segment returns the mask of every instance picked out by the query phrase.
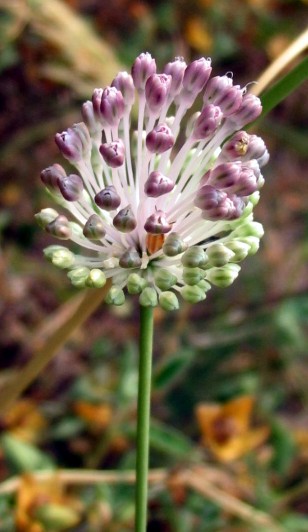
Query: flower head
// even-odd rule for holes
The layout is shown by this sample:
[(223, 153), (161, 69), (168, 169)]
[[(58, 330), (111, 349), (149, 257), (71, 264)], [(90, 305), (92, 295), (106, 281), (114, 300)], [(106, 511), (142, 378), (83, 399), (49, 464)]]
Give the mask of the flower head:
[[(157, 73), (156, 63), (149, 53), (144, 53), (135, 60), (131, 73), (120, 72), (108, 87), (94, 90), (92, 101), (87, 101), (82, 108), (83, 121), (56, 135), (56, 142), (62, 154), (76, 170), (69, 174), (57, 163), (42, 171), (41, 178), (56, 200), (66, 211), (66, 216), (52, 209), (44, 209), (36, 215), (39, 223), (52, 235), (63, 240), (69, 240), (85, 251), (79, 254), (63, 246), (49, 246), (44, 253), (56, 265), (69, 270), (69, 277), (74, 285), (102, 287), (108, 278), (113, 282), (106, 301), (119, 305), (125, 301), (125, 288), (130, 293), (139, 294), (141, 304), (154, 306), (159, 302), (164, 309), (178, 309), (178, 294), (191, 303), (203, 300), (211, 285), (228, 286), (237, 276), (240, 269), (239, 262), (256, 251), (263, 232), (261, 224), (253, 221), (253, 209), (264, 181), (260, 169), (268, 160), (268, 152), (261, 138), (247, 133), (241, 129), (258, 116), (262, 109), (259, 99), (233, 83), (229, 75), (211, 77), (211, 60), (201, 58), (187, 65), (181, 57), (165, 65), (162, 74)], [(200, 112), (193, 114), (189, 111), (198, 96), (203, 98)], [(133, 129), (134, 113), (137, 109), (137, 124)]]

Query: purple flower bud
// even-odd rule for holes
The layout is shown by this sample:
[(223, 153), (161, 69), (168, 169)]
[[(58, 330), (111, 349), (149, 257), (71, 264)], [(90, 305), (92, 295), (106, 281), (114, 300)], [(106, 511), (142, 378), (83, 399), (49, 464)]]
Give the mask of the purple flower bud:
[(115, 168), (119, 167), (123, 165), (124, 161), (125, 150), (123, 141), (120, 138), (110, 143), (105, 143), (101, 145), (99, 149), (102, 156), (104, 160), (110, 167)]
[(243, 198), (239, 197), (236, 195), (232, 195), (228, 197), (228, 199), (231, 205), (228, 218), (230, 220), (232, 220), (240, 218), (244, 211), (246, 204), (246, 203)]
[(121, 201), (121, 199), (113, 185), (110, 185), (103, 189), (98, 193), (95, 196), (94, 200), (97, 205), (101, 208), (105, 210), (110, 211), (117, 209), (120, 205)]
[(171, 82), (171, 77), (165, 74), (152, 74), (148, 79), (145, 86), (145, 95), (147, 104), (151, 112), (157, 115), (160, 111), (167, 98), (169, 89)]
[(59, 215), (45, 227), (46, 231), (52, 235), (62, 240), (66, 240), (70, 238), (71, 236), (71, 229), (69, 225), (68, 219), (64, 216), (63, 215)]
[(203, 139), (215, 133), (216, 130), (220, 124), (223, 117), (223, 113), (221, 111), (219, 107), (209, 104), (204, 107), (196, 121), (192, 135), (193, 139), (198, 140)]
[(112, 82), (111, 86), (114, 87), (122, 93), (126, 107), (131, 107), (134, 102), (135, 98), (135, 89), (133, 79), (131, 75), (124, 71), (117, 74), (117, 75)]
[(262, 138), (256, 135), (249, 135), (249, 142), (247, 151), (245, 159), (249, 160), (250, 159), (256, 159), (261, 167), (268, 162), (269, 156), (266, 146)]
[(170, 128), (165, 124), (158, 124), (153, 130), (149, 132), (146, 138), (146, 145), (148, 150), (152, 153), (162, 153), (168, 150), (173, 147), (174, 143), (174, 137), (171, 132)]
[(243, 97), (242, 92), (240, 86), (234, 86), (231, 78), (226, 75), (224, 76), (217, 76), (210, 79), (206, 86), (206, 87), (203, 99), (204, 103), (212, 103), (220, 107), (224, 115), (228, 116), (232, 114), (238, 110), (242, 102)]
[(91, 149), (91, 140), (88, 129), (82, 121), (81, 123), (75, 124), (72, 128), (68, 128), (68, 130), (61, 133), (57, 133), (55, 137), (55, 141), (63, 156), (72, 163), (78, 162), (85, 157), (89, 156)]
[(228, 189), (228, 187), (232, 187), (237, 181), (239, 177), (241, 170), (242, 166), (240, 162), (229, 162), (225, 163), (222, 163), (216, 166), (203, 177), (200, 184), (207, 184), (219, 189)]
[(61, 193), (64, 198), (68, 201), (77, 201), (82, 193), (84, 187), (82, 178), (78, 175), (72, 174), (61, 179), (59, 179), (58, 185)]
[(234, 211), (234, 204), (228, 196), (226, 192), (217, 189), (209, 185), (203, 185), (199, 190), (195, 199), (194, 204), (202, 210), (202, 217), (209, 220), (226, 220), (230, 218)]
[(62, 178), (66, 177), (66, 173), (64, 169), (61, 165), (57, 164), (53, 164), (53, 165), (43, 170), (40, 175), (42, 181), (45, 185), (55, 189), (58, 188), (58, 184), (59, 182)]
[(209, 78), (212, 70), (211, 65), (210, 59), (206, 59), (203, 57), (197, 60), (196, 60), (189, 64), (185, 70), (183, 80), (183, 89), (184, 93), (192, 93), (196, 97), (199, 92), (203, 89)]
[(93, 111), (95, 116), (97, 120), (103, 124), (102, 116), (101, 115), (100, 108), (103, 91), (103, 89), (101, 88), (95, 88), (92, 95), (92, 99)]
[(249, 142), (250, 136), (247, 132), (243, 131), (238, 131), (230, 137), (227, 141), (223, 146), (221, 151), (220, 158), (224, 160), (232, 160), (236, 159), (241, 158), (247, 153)]
[(166, 64), (164, 68), (164, 73), (171, 76), (171, 83), (169, 91), (170, 96), (174, 97), (181, 91), (184, 74), (185, 70), (187, 66), (186, 63), (182, 57), (176, 57), (173, 61)]
[(120, 119), (123, 117), (125, 109), (125, 104), (124, 99), (122, 94), (119, 90), (114, 87), (106, 87), (103, 91), (101, 99), (100, 107), (100, 111), (102, 116), (104, 120), (110, 127), (114, 127), (118, 126)]
[(156, 62), (148, 52), (144, 53), (141, 53), (134, 62), (131, 72), (135, 87), (140, 92), (144, 91), (146, 82), (148, 78), (152, 75), (156, 73)]
[(147, 218), (147, 219), (145, 223), (144, 228), (148, 233), (153, 234), (165, 234), (169, 232), (171, 230), (172, 226), (166, 219), (166, 215), (163, 211), (159, 210)]
[(93, 104), (92, 102), (88, 100), (82, 105), (82, 109), (81, 112), (83, 120), (85, 123), (90, 133), (91, 134), (95, 135), (100, 129), (100, 125), (97, 121), (94, 111)]
[(83, 229), (83, 233), (85, 237), (91, 240), (99, 240), (104, 237), (106, 233), (102, 219), (96, 214), (94, 214), (89, 217)]
[(237, 125), (237, 126), (241, 127), (253, 121), (260, 115), (262, 111), (262, 107), (260, 99), (256, 96), (247, 92), (243, 97), (241, 105), (237, 111), (231, 117), (232, 121), (234, 121)]
[(141, 258), (139, 254), (136, 249), (132, 248), (127, 250), (126, 250), (122, 256), (120, 257), (119, 264), (122, 268), (138, 268), (141, 266), (142, 262)]
[(124, 233), (130, 232), (134, 230), (136, 228), (137, 224), (137, 223), (130, 205), (128, 205), (123, 209), (119, 211), (113, 220), (113, 224), (115, 228)]
[(159, 171), (154, 171), (150, 173), (150, 175), (145, 183), (144, 190), (147, 196), (156, 198), (161, 196), (172, 191), (175, 185), (171, 179), (165, 176)]

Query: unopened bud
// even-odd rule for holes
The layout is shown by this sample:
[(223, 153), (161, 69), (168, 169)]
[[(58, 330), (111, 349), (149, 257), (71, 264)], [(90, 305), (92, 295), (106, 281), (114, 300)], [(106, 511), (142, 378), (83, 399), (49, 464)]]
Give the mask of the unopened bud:
[(142, 92), (145, 88), (146, 82), (148, 78), (152, 75), (156, 73), (156, 62), (148, 52), (142, 53), (136, 58), (132, 67), (132, 72), (131, 72), (134, 84), (138, 92)]
[(56, 163), (51, 166), (43, 170), (40, 175), (42, 182), (47, 186), (51, 188), (57, 189), (58, 187), (59, 180), (65, 177), (66, 177), (66, 173), (63, 167), (59, 164)]
[(136, 228), (137, 224), (136, 220), (133, 213), (132, 209), (130, 205), (129, 205), (119, 211), (113, 220), (113, 224), (115, 228), (124, 233), (130, 232), (134, 230)]
[(96, 136), (97, 133), (101, 131), (101, 125), (97, 119), (97, 118), (94, 111), (93, 104), (92, 102), (88, 100), (84, 103), (83, 103), (81, 111), (82, 117), (91, 135)]
[(219, 106), (225, 117), (232, 114), (238, 110), (242, 102), (243, 96), (243, 92), (239, 86), (233, 86), (232, 78), (226, 76), (218, 76), (211, 78), (207, 84), (204, 96), (204, 103), (212, 103)]
[(206, 253), (205, 252), (201, 247), (197, 246), (190, 246), (185, 252), (182, 257), (181, 259), (183, 266), (191, 268), (206, 268), (208, 262), (208, 258)]
[(85, 124), (83, 122), (76, 124), (71, 128), (68, 128), (68, 130), (61, 133), (57, 133), (55, 137), (55, 141), (63, 156), (73, 164), (78, 162), (84, 158), (88, 157), (91, 151), (91, 138), (88, 130)]
[(226, 160), (230, 161), (234, 160), (241, 159), (246, 155), (248, 149), (250, 136), (246, 131), (238, 131), (229, 138), (224, 144), (219, 158), (223, 160)]
[(166, 219), (166, 215), (163, 211), (159, 210), (147, 218), (147, 219), (145, 223), (144, 228), (148, 233), (155, 234), (165, 234), (169, 232), (171, 230), (172, 226)]
[(192, 268), (184, 267), (183, 272), (183, 279), (186, 284), (191, 286), (196, 285), (204, 278), (205, 272), (201, 268), (195, 267), (197, 268)]
[(96, 288), (102, 288), (106, 283), (106, 277), (103, 271), (97, 268), (95, 268), (90, 270), (89, 274), (86, 280), (86, 285), (87, 287)]
[(132, 273), (128, 276), (127, 283), (127, 289), (130, 294), (140, 294), (142, 291), (147, 285), (147, 281), (137, 273)]
[(262, 224), (258, 222), (251, 220), (245, 220), (245, 221), (235, 228), (232, 232), (231, 236), (234, 237), (248, 237), (253, 236), (258, 238), (258, 239), (262, 238), (264, 234), (264, 230)]
[(173, 311), (179, 309), (179, 303), (178, 299), (174, 293), (170, 291), (164, 291), (159, 294), (159, 303), (162, 308), (167, 311)]
[(125, 105), (123, 96), (121, 92), (114, 87), (106, 87), (103, 91), (100, 104), (100, 112), (103, 119), (110, 127), (117, 127), (121, 118), (123, 117), (125, 109)]
[(207, 254), (209, 258), (209, 261), (212, 266), (222, 266), (226, 264), (231, 261), (234, 257), (235, 256), (234, 252), (223, 244), (221, 243), (215, 243), (210, 245), (207, 249)]
[(169, 89), (171, 82), (171, 77), (165, 74), (152, 74), (147, 80), (145, 87), (145, 95), (147, 104), (150, 112), (157, 116), (159, 113), (167, 98)]
[(156, 307), (158, 303), (158, 298), (157, 293), (155, 289), (151, 287), (145, 287), (142, 291), (139, 297), (139, 301), (140, 305), (147, 307)]
[(68, 220), (65, 216), (61, 215), (59, 215), (59, 216), (45, 226), (46, 231), (52, 235), (60, 239), (65, 240), (69, 239), (71, 236), (71, 229)]
[(94, 200), (97, 205), (101, 208), (105, 210), (110, 211), (117, 209), (120, 205), (121, 201), (121, 199), (113, 185), (110, 185), (103, 189), (98, 193), (95, 196)]
[(90, 240), (98, 240), (102, 239), (105, 235), (106, 233), (102, 219), (96, 214), (92, 214), (88, 219), (83, 229), (83, 235)]
[(70, 271), (67, 275), (73, 285), (74, 286), (78, 288), (83, 288), (86, 286), (86, 282), (88, 278), (90, 272), (89, 268), (85, 267), (79, 267)]
[(138, 268), (141, 266), (142, 262), (141, 258), (139, 254), (136, 249), (132, 248), (127, 250), (126, 250), (122, 256), (120, 258), (119, 262), (119, 266), (123, 268)]
[(236, 126), (242, 127), (247, 124), (255, 120), (260, 115), (262, 111), (262, 107), (260, 99), (256, 96), (247, 92), (243, 97), (241, 105), (237, 111), (229, 118), (238, 125)]
[(68, 201), (76, 201), (79, 199), (84, 187), (82, 178), (78, 175), (74, 174), (71, 174), (61, 179), (60, 178), (58, 183), (59, 189), (63, 197)]
[(44, 254), (48, 260), (49, 260), (56, 266), (62, 269), (70, 268), (74, 266), (75, 260), (75, 255), (68, 249), (62, 246), (50, 246), (44, 249)]
[(165, 255), (171, 257), (176, 256), (182, 253), (187, 249), (187, 245), (181, 238), (177, 233), (170, 233), (167, 237), (164, 243), (163, 247), (163, 251)]
[(120, 306), (124, 304), (125, 300), (125, 295), (123, 290), (117, 286), (112, 286), (109, 291), (104, 301), (108, 304), (112, 304), (116, 306)]
[(211, 61), (202, 57), (202, 58), (196, 60), (189, 64), (185, 70), (183, 80), (183, 93), (192, 93), (196, 97), (199, 92), (203, 89), (209, 78), (212, 70), (211, 65)]
[(227, 287), (231, 285), (238, 275), (241, 267), (237, 264), (230, 263), (220, 267), (214, 267), (207, 271), (206, 275), (206, 279), (211, 283), (219, 287)]
[(44, 209), (43, 209), (38, 213), (34, 216), (38, 224), (41, 228), (45, 229), (48, 224), (57, 218), (58, 214), (59, 215), (57, 211), (51, 208), (46, 208)]
[(147, 196), (156, 198), (168, 193), (172, 191), (175, 185), (172, 180), (158, 171), (152, 171), (144, 185), (144, 191), (147, 195)]
[(223, 117), (223, 114), (220, 108), (211, 104), (205, 106), (202, 110), (195, 123), (193, 131), (192, 136), (194, 140), (200, 140), (206, 138), (211, 135), (213, 135), (219, 126)]
[(169, 269), (160, 268), (155, 274), (155, 283), (160, 290), (168, 290), (174, 285), (177, 283), (177, 277), (168, 270)]
[(100, 146), (99, 150), (105, 162), (112, 168), (117, 168), (123, 165), (124, 162), (125, 150), (123, 141), (120, 138), (110, 143), (105, 143)]
[(165, 124), (160, 124), (153, 129), (153, 130), (149, 132), (146, 138), (146, 145), (148, 150), (152, 153), (162, 153), (168, 150), (173, 147), (174, 143), (174, 138), (169, 127)]
[(171, 83), (169, 91), (169, 95), (173, 97), (173, 98), (181, 91), (184, 74), (185, 70), (187, 66), (183, 58), (177, 56), (174, 61), (167, 63), (163, 69), (165, 74), (171, 76)]
[(188, 302), (193, 304), (196, 303), (203, 301), (206, 297), (204, 290), (197, 285), (192, 286), (188, 285), (186, 285), (181, 289), (181, 294), (184, 300)]
[(131, 107), (134, 102), (135, 96), (135, 89), (133, 79), (131, 75), (124, 71), (118, 73), (114, 79), (111, 85), (121, 92), (123, 96), (125, 105), (127, 107)]
[(249, 252), (250, 248), (249, 244), (244, 242), (239, 239), (234, 239), (225, 243), (225, 246), (229, 249), (234, 253), (234, 255), (232, 259), (233, 262), (239, 262), (245, 259)]

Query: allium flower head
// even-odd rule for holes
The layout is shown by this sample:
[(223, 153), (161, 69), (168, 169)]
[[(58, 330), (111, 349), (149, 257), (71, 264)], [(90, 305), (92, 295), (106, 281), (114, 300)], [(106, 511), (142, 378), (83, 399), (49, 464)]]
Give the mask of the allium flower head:
[[(109, 87), (94, 90), (92, 100), (83, 104), (81, 122), (56, 135), (55, 140), (62, 154), (75, 169), (72, 174), (57, 163), (42, 171), (41, 178), (58, 203), (66, 210), (66, 215), (48, 207), (36, 215), (39, 223), (53, 236), (73, 243), (72, 249), (58, 245), (49, 246), (44, 253), (55, 265), (69, 270), (68, 275), (74, 285), (100, 287), (109, 279), (113, 281), (106, 301), (119, 305), (125, 301), (125, 291), (138, 295), (141, 305), (154, 306), (158, 303), (167, 310), (178, 309), (178, 294), (191, 303), (203, 300), (212, 284), (224, 287), (231, 284), (240, 270), (239, 262), (257, 250), (263, 231), (261, 224), (253, 221), (253, 207), (258, 200), (258, 192), (264, 181), (260, 169), (268, 160), (268, 152), (261, 138), (241, 130), (261, 113), (260, 99), (234, 83), (230, 75), (211, 77), (211, 61), (202, 57), (188, 65), (180, 57), (164, 66), (163, 73), (157, 73), (156, 63), (149, 53), (143, 53), (135, 60), (130, 74), (121, 71)], [(190, 110), (197, 97), (202, 109), (193, 115)]]

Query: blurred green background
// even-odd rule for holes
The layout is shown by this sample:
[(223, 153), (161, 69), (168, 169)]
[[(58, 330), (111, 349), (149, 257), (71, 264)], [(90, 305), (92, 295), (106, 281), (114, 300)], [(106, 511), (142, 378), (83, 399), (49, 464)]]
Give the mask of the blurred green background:
[[(307, 84), (302, 85), (253, 129), (266, 141), (272, 158), (264, 170), (265, 183), (255, 217), (264, 224), (265, 234), (258, 254), (244, 261), (241, 275), (229, 289), (212, 289), (204, 303), (183, 307), (175, 314), (156, 313), (151, 467), (184, 468), (192, 463), (213, 468), (224, 491), (281, 521), (282, 530), (308, 531), (308, 421), (307, 356), (308, 302), (307, 259), (308, 255), (307, 174)], [(110, 0), (0, 0), (0, 161), (0, 317), (1, 383), (31, 358), (31, 334), (39, 331), (52, 313), (77, 293), (64, 274), (45, 261), (41, 250), (53, 240), (34, 225), (33, 214), (50, 203), (39, 178), (41, 169), (61, 160), (53, 139), (55, 133), (80, 120), (80, 103), (90, 98), (94, 87), (108, 85), (120, 68), (129, 70), (135, 57), (145, 50), (154, 55), (160, 67), (179, 54), (188, 61), (201, 56), (212, 57), (214, 75), (232, 71), (235, 82), (243, 85), (258, 78), (264, 69), (306, 28), (307, 1), (249, 0), (150, 1)], [(134, 440), (138, 323), (138, 303), (132, 298), (119, 310), (102, 306), (59, 353), (12, 410), (2, 417), (2, 449), (0, 453), (0, 479), (38, 467), (39, 459), (63, 468), (131, 469), (134, 464)], [(254, 520), (245, 520), (205, 495), (169, 484), (152, 489), (149, 530), (166, 531), (235, 531), (260, 530)], [(267, 427), (267, 434), (256, 449), (244, 444), (249, 429), (243, 433), (243, 449), (234, 460), (226, 463), (211, 451), (211, 440), (195, 417), (196, 405), (213, 401), (221, 405), (246, 395), (255, 403), (250, 422)], [(118, 531), (132, 530), (133, 514), (132, 488), (106, 486), (73, 489), (74, 502), (66, 504), (76, 512), (75, 523), (41, 530)], [(35, 528), (16, 528), (16, 514), (21, 502), (12, 495), (0, 495), (0, 531), (21, 530), (37, 532)], [(232, 431), (224, 435), (226, 445), (232, 445)], [(36, 459), (29, 460), (29, 444)]]

